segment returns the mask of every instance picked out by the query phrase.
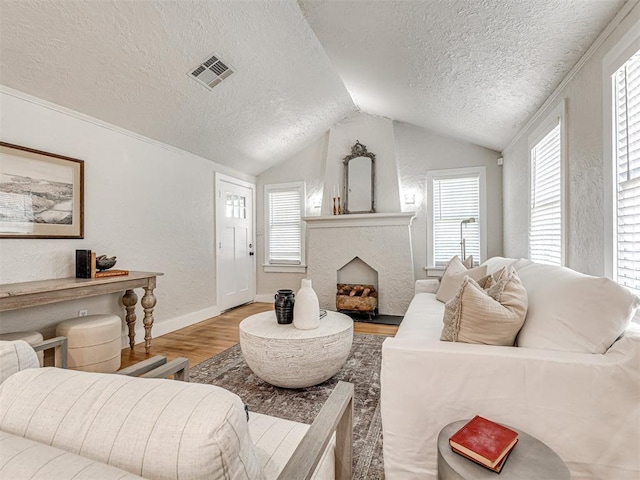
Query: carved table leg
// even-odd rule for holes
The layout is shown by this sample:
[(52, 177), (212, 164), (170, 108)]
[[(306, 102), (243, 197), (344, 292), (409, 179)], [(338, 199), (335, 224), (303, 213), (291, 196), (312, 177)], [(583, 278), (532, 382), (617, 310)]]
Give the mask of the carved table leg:
[(151, 279), (148, 287), (144, 287), (145, 293), (141, 300), (141, 304), (145, 313), (143, 321), (145, 332), (145, 347), (146, 353), (149, 353), (151, 345), (151, 330), (154, 320), (153, 315), (153, 311), (156, 304), (156, 298), (153, 293), (155, 286), (155, 279)]
[(126, 322), (128, 326), (128, 332), (130, 348), (132, 350), (134, 349), (135, 341), (135, 325), (136, 321), (135, 306), (138, 300), (138, 298), (136, 294), (133, 290), (129, 289), (125, 293), (122, 299), (122, 302), (125, 307), (126, 313)]

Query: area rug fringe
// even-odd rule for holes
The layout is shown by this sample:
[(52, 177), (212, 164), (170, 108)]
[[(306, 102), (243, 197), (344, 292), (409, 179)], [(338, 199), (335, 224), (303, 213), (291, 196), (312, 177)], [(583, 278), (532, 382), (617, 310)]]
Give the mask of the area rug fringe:
[(384, 480), (382, 453), (382, 430), (380, 412), (380, 372), (382, 343), (386, 337), (379, 335), (355, 334), (352, 350), (344, 366), (334, 377), (319, 385), (302, 389), (293, 390), (276, 387), (266, 383), (253, 374), (243, 359), (239, 344), (234, 346), (217, 355), (198, 364), (190, 369), (190, 378), (192, 382), (218, 385), (239, 395), (250, 406), (248, 410), (304, 423), (311, 423), (339, 380), (352, 382), (355, 388), (354, 405), (354, 437), (353, 480)]

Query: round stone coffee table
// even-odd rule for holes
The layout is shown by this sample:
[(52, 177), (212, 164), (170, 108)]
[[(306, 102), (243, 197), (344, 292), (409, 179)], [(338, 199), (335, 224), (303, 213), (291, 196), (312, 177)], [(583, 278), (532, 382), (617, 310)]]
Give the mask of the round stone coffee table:
[(437, 443), (438, 457), (438, 480), (445, 480), (523, 480), (571, 480), (571, 474), (563, 460), (550, 448), (542, 442), (520, 430), (510, 427), (518, 433), (518, 442), (507, 459), (499, 475), (453, 452), (449, 445), (449, 438), (468, 421), (464, 420), (451, 423), (444, 427), (439, 434)]
[(353, 320), (344, 314), (328, 311), (326, 316), (320, 320), (320, 327), (312, 330), (298, 330), (291, 324), (283, 325), (277, 323), (274, 310), (249, 316), (240, 323), (240, 344), (243, 355), (248, 365), (255, 374), (263, 380), (275, 386), (287, 388), (301, 388), (319, 384), (336, 374), (346, 361), (351, 349), (353, 338)]

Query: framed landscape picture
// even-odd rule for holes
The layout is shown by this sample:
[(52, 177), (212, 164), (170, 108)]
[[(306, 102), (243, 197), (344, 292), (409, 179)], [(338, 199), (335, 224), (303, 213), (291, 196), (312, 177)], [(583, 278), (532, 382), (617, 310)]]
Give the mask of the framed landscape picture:
[(83, 238), (84, 216), (84, 161), (6, 143), (0, 141), (0, 238)]

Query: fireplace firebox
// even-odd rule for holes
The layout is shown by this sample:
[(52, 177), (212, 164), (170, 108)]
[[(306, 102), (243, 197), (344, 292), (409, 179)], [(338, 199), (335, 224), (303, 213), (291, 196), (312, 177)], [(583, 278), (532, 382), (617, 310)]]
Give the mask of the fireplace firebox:
[(371, 284), (337, 284), (336, 307), (337, 310), (344, 313), (356, 313), (367, 314), (374, 317), (378, 312), (378, 293), (376, 287)]

